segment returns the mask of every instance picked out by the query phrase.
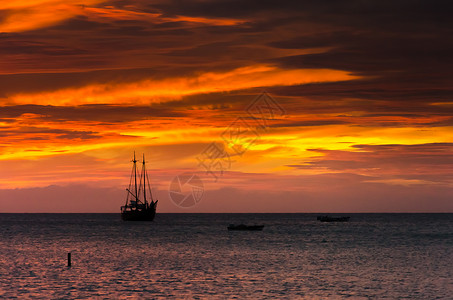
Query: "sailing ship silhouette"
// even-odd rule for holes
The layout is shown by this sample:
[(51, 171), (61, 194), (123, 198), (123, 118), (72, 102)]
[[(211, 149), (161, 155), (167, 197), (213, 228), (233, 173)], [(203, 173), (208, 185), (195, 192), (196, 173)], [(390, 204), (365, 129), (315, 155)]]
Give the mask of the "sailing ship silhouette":
[(137, 160), (134, 151), (133, 166), (129, 186), (127, 189), (127, 194), (125, 206), (121, 206), (121, 218), (125, 221), (153, 221), (155, 217), (158, 200), (154, 201), (146, 168), (145, 157), (143, 153), (142, 169), (138, 177)]

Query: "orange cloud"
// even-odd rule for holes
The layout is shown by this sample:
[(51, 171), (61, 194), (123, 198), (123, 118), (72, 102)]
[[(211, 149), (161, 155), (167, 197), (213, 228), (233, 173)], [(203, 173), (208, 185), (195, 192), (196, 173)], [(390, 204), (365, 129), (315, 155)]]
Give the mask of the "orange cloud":
[(78, 15), (83, 15), (93, 19), (134, 20), (140, 20), (153, 23), (176, 22), (180, 21), (184, 22), (199, 23), (220, 26), (228, 26), (242, 23), (245, 21), (234, 19), (226, 19), (179, 16), (171, 17), (164, 17), (159, 13), (150, 13), (134, 11), (132, 6), (129, 10), (115, 8), (110, 6), (102, 7), (91, 7), (107, 1), (105, 0), (86, 0), (82, 2), (78, 0), (35, 0), (25, 1), (15, 0), (13, 1), (3, 1), (0, 5), (0, 11), (3, 10), (7, 14), (0, 23), (0, 32), (19, 32), (38, 29), (54, 25)]
[(244, 20), (234, 19), (204, 18), (200, 17), (177, 16), (171, 17), (165, 17), (160, 13), (141, 12), (134, 10), (134, 7), (128, 10), (124, 9), (119, 9), (109, 6), (101, 8), (93, 7), (86, 7), (83, 13), (87, 16), (93, 18), (98, 19), (102, 18), (120, 20), (139, 20), (146, 21), (151, 23), (180, 22), (200, 23), (205, 24), (219, 26), (230, 26), (244, 23)]
[(326, 82), (352, 80), (360, 78), (345, 71), (325, 69), (307, 69), (285, 70), (273, 66), (261, 65), (256, 65), (225, 72), (208, 72), (190, 77), (178, 77), (159, 80), (149, 79), (133, 83), (123, 84), (112, 83), (108, 84), (95, 84), (79, 88), (62, 89), (57, 91), (32, 94), (18, 94), (8, 97), (9, 102), (15, 104), (75, 105), (107, 103), (113, 104), (140, 103), (146, 104), (163, 102), (178, 99), (184, 96), (196, 94), (231, 91), (257, 87), (274, 86), (287, 86), (319, 82)]
[[(6, 16), (0, 24), (0, 32), (19, 32), (41, 28), (54, 25), (62, 21), (70, 18), (83, 12), (83, 8), (78, 0), (35, 0), (25, 1), (16, 0), (12, 1), (3, 1), (0, 4), (0, 10), (5, 10)], [(85, 0), (83, 5), (94, 5), (104, 2), (104, 0)]]

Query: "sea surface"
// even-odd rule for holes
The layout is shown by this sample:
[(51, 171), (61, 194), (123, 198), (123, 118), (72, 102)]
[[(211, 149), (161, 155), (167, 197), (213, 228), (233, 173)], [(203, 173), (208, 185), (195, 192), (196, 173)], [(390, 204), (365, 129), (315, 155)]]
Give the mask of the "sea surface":
[[(0, 214), (0, 298), (73, 299), (152, 299), (156, 298), (197, 299), (337, 299), (341, 298), (362, 299), (453, 299), (453, 214), (350, 214), (351, 220), (346, 223), (322, 223), (316, 220), (316, 214), (158, 214), (154, 222), (122, 222), (118, 214)], [(229, 223), (265, 224), (263, 232), (228, 232), (227, 227)], [(67, 267), (67, 252), (71, 252), (73, 266)]]

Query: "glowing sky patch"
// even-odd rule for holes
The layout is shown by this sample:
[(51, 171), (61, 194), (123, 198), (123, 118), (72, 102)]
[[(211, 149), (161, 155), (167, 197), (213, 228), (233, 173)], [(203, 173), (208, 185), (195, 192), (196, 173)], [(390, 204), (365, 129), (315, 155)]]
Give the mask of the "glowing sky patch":
[[(453, 121), (451, 58), (453, 44), (449, 30), (451, 21), (438, 6), (426, 4), (422, 10), (415, 3), (410, 12), (400, 3), (369, 4), (353, 2), (310, 5), (302, 2), (281, 3), (202, 1), (159, 1), (151, 3), (137, 0), (119, 1), (100, 0), (74, 1), (48, 0), (14, 1), (0, 3), (0, 190), (10, 195), (29, 195), (32, 202), (34, 187), (45, 194), (67, 189), (85, 191), (81, 201), (91, 201), (89, 190), (110, 189), (120, 203), (129, 174), (132, 151), (146, 154), (163, 212), (178, 211), (171, 203), (166, 190), (173, 177), (184, 172), (194, 172), (204, 179), (207, 197), (195, 211), (259, 211), (341, 211), (452, 211), (453, 183)], [(234, 144), (225, 142), (226, 132), (236, 120), (249, 121), (248, 133), (257, 137), (244, 153), (231, 155), (231, 164), (216, 180), (200, 164), (199, 158), (213, 142), (232, 152)], [(283, 110), (272, 117), (252, 118), (248, 109), (264, 90)], [(231, 198), (246, 199), (233, 208), (227, 208)], [(118, 210), (108, 199), (101, 199), (112, 213)], [(9, 203), (2, 210), (15, 211)]]

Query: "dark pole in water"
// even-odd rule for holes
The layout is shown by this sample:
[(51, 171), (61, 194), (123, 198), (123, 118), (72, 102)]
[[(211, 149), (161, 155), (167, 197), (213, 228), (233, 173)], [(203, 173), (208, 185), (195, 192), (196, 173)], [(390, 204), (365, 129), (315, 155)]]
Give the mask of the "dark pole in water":
[(68, 267), (71, 267), (71, 254), (69, 251), (68, 256)]

